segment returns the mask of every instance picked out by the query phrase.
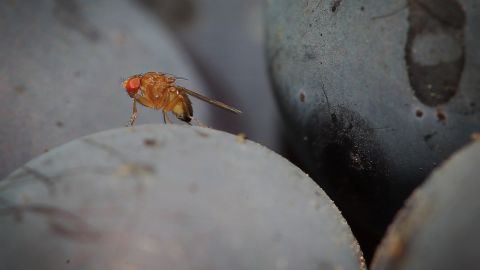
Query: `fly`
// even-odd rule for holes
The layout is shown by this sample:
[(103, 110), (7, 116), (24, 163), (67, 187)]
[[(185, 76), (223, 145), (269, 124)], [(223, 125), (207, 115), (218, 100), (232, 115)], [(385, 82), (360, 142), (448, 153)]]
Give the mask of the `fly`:
[(148, 73), (134, 75), (124, 80), (122, 84), (126, 91), (133, 101), (133, 105), (132, 114), (127, 126), (132, 126), (137, 118), (137, 111), (136, 104), (137, 102), (146, 107), (162, 111), (163, 117), (165, 123), (172, 123), (168, 117), (167, 113), (171, 112), (180, 120), (190, 124), (191, 120), (197, 120), (193, 118), (193, 112), (191, 102), (188, 96), (192, 96), (213, 105), (233, 113), (238, 114), (243, 113), (235, 108), (218, 101), (214, 100), (188, 89), (174, 83), (178, 78), (168, 74), (156, 72), (146, 72)]

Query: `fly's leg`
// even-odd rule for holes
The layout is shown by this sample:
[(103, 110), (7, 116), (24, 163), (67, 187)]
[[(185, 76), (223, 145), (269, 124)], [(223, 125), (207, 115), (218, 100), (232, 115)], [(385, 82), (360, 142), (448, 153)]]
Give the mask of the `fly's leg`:
[(162, 111), (163, 115), (164, 122), (165, 124), (169, 123), (167, 124), (172, 124), (172, 122), (169, 118), (166, 111), (164, 110)]
[(169, 104), (170, 94), (168, 91), (166, 91), (163, 98), (162, 103), (163, 110), (162, 110), (164, 122), (166, 124), (172, 124), (172, 122), (169, 118), (167, 114), (169, 110), (167, 108)]
[(197, 119), (192, 116), (189, 117), (195, 122), (195, 124), (201, 127), (209, 128), (208, 127), (208, 126), (204, 124)]
[(138, 114), (137, 115), (136, 100), (137, 99), (133, 99), (133, 105), (132, 114), (130, 120), (126, 126), (128, 127), (129, 126), (133, 126), (134, 123), (136, 119)]
[(136, 94), (133, 98), (133, 108), (131, 117), (129, 123), (128, 122), (127, 126), (133, 126), (138, 114), (137, 113), (136, 102), (138, 102), (142, 105), (149, 108), (154, 108), (154, 104), (148, 99), (140, 95)]

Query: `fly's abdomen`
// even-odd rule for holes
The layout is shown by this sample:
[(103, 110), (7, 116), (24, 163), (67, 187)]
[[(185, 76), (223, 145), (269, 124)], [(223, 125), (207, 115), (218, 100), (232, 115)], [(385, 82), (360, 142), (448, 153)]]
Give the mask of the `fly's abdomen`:
[(186, 95), (182, 93), (178, 93), (178, 95), (174, 104), (172, 104), (172, 108), (171, 110), (175, 115), (177, 118), (188, 123), (190, 122), (192, 118), (193, 112), (190, 100), (189, 99)]

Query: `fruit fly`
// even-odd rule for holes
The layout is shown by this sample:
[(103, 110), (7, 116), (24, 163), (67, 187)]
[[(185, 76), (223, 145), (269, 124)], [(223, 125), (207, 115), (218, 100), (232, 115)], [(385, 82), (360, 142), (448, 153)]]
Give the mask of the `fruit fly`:
[(164, 123), (172, 123), (168, 117), (167, 113), (171, 112), (180, 120), (190, 124), (191, 120), (197, 120), (193, 118), (193, 112), (189, 95), (233, 113), (239, 114), (242, 112), (237, 109), (218, 101), (214, 100), (183, 87), (176, 84), (175, 83), (178, 78), (168, 74), (156, 72), (148, 72), (146, 73), (134, 75), (124, 80), (122, 84), (128, 94), (133, 100), (133, 105), (132, 114), (127, 126), (132, 126), (137, 118), (137, 111), (136, 104), (137, 102), (146, 107), (158, 110), (162, 110)]

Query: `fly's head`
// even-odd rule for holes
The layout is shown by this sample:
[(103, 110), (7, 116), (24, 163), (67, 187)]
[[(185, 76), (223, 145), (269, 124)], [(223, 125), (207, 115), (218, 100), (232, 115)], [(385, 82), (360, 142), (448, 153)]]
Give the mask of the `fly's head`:
[(141, 76), (139, 75), (135, 75), (125, 79), (122, 83), (122, 85), (126, 91), (129, 96), (133, 98), (138, 91), (141, 85)]

